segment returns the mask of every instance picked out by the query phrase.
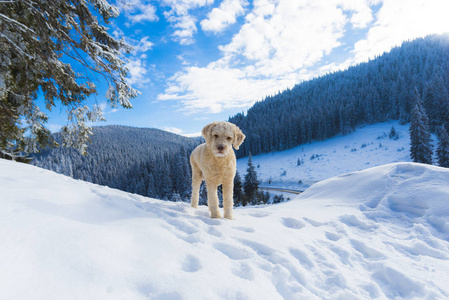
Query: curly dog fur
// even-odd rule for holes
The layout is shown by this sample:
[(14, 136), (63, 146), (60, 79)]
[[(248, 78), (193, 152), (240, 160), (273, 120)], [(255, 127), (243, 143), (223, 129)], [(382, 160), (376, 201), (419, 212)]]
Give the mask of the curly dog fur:
[(223, 199), (224, 217), (228, 219), (233, 219), (233, 215), (232, 211), (233, 205), (233, 195), (234, 179), (236, 171), (236, 158), (232, 146), (237, 150), (245, 138), (245, 136), (237, 126), (228, 122), (220, 121), (222, 122), (214, 122), (207, 125), (203, 128), (202, 133), (206, 143), (202, 144), (195, 148), (190, 157), (190, 161), (192, 169), (192, 189), (191, 206), (197, 208), (199, 200), (199, 191), (202, 180), (206, 181), (208, 207), (212, 218), (221, 218), (218, 206), (219, 202), (217, 194), (217, 187), (222, 184), (223, 194)]

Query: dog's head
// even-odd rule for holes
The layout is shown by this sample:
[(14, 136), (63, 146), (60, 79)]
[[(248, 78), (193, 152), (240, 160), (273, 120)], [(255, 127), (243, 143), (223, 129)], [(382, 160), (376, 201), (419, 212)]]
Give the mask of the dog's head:
[(214, 122), (207, 125), (203, 128), (202, 133), (207, 145), (211, 148), (213, 154), (217, 157), (223, 157), (227, 156), (233, 145), (237, 151), (245, 138), (245, 136), (239, 128), (235, 125), (231, 123), (223, 121), (219, 122)]

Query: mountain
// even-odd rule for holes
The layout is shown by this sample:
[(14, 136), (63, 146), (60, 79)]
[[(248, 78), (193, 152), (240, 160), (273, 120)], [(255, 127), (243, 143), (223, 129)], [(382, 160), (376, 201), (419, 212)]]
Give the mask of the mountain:
[(400, 47), (395, 48), (371, 61), (351, 67), (347, 70), (333, 73), (301, 83), (292, 88), (254, 104), (245, 114), (241, 113), (229, 118), (229, 121), (238, 125), (246, 135), (245, 142), (237, 153), (239, 157), (289, 149), (313, 141), (321, 141), (341, 133), (346, 134), (353, 131), (360, 124), (372, 124), (394, 119), (400, 120), (401, 124), (407, 123), (417, 97), (421, 97), (430, 122), (431, 131), (436, 132), (443, 123), (449, 128), (449, 35), (436, 35), (403, 43)]
[[(199, 142), (195, 140), (157, 129), (128, 127), (124, 126), (104, 126), (93, 128), (93, 134), (91, 143), (88, 148), (87, 155), (81, 155), (78, 151), (64, 147), (54, 148), (48, 148), (34, 155), (32, 164), (41, 167), (75, 178), (143, 195), (173, 200), (180, 199), (188, 199), (190, 195), (190, 172), (189, 154)], [(59, 135), (55, 134), (55, 139), (59, 142)]]
[(237, 208), (234, 214), (237, 220), (209, 219), (207, 206), (195, 210), (186, 203), (161, 201), (77, 180), (33, 166), (0, 159), (0, 185), (1, 189), (0, 232), (2, 243), (0, 250), (0, 296), (6, 299), (223, 299), (446, 299), (449, 294), (449, 208), (448, 169), (413, 163), (394, 163), (334, 177), (315, 184), (302, 194), (289, 202), (269, 206)]

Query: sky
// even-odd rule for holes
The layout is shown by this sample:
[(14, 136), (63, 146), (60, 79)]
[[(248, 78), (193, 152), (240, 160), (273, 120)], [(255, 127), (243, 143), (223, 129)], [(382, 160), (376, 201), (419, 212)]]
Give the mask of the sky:
[[(389, 50), (405, 41), (428, 35), (449, 32), (449, 0), (320, 0), (166, 0), (152, 1), (130, 0), (118, 0), (115, 4), (120, 10), (120, 16), (107, 25), (115, 38), (124, 38), (134, 49), (128, 56), (129, 83), (142, 93), (132, 101), (133, 109), (110, 108), (105, 97), (106, 85), (99, 82), (98, 94), (89, 99), (89, 103), (96, 103), (103, 108), (103, 115), (107, 120), (94, 125), (110, 125), (114, 124), (141, 127), (157, 128), (187, 136), (198, 135), (203, 127), (210, 122), (224, 120), (240, 112), (244, 112), (255, 103), (304, 81), (366, 61)], [(48, 128), (54, 132), (67, 123), (64, 110), (59, 108), (48, 114), (50, 118)]]

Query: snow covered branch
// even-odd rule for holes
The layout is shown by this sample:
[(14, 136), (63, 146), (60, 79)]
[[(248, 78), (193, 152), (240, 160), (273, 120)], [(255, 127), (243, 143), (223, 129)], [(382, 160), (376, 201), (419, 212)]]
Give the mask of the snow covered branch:
[[(34, 102), (41, 90), (45, 99), (47, 109), (51, 110), (58, 100), (62, 105), (70, 107), (68, 124), (63, 131), (67, 136), (67, 145), (85, 151), (86, 143), (91, 132), (86, 123), (101, 119), (100, 109), (96, 106), (91, 111), (82, 104), (91, 95), (97, 93), (95, 81), (104, 80), (111, 86), (107, 93), (107, 98), (113, 106), (117, 103), (126, 108), (132, 107), (130, 100), (138, 95), (138, 91), (134, 89), (128, 84), (126, 79), (128, 72), (126, 68), (124, 53), (128, 53), (132, 48), (122, 40), (116, 39), (108, 33), (108, 28), (99, 22), (98, 14), (102, 17), (102, 22), (107, 24), (111, 18), (118, 17), (119, 9), (104, 0), (74, 0), (69, 2), (52, 0), (20, 0), (16, 1), (0, 1), (0, 71), (3, 87), (0, 100), (3, 104), (0, 113), (14, 117), (5, 118), (9, 123), (4, 127), (16, 132), (21, 132), (20, 136), (12, 135), (0, 140), (0, 149), (5, 149), (11, 140), (19, 151), (37, 151), (40, 146), (46, 145), (50, 132), (43, 126), (48, 117), (38, 110)], [(18, 97), (25, 99), (20, 105), (13, 99)], [(63, 62), (66, 57), (75, 62), (70, 64)], [(25, 132), (32, 133), (25, 137)], [(21, 118), (26, 121), (22, 125)]]

